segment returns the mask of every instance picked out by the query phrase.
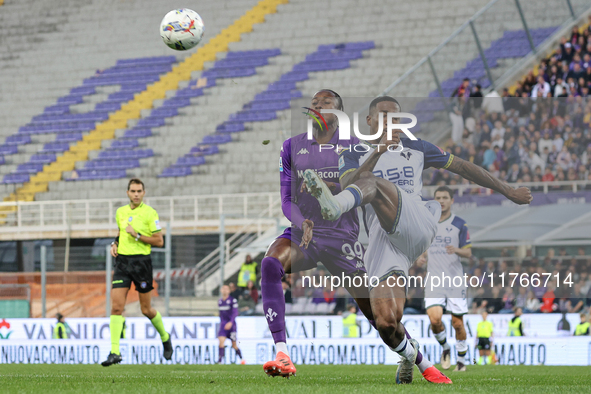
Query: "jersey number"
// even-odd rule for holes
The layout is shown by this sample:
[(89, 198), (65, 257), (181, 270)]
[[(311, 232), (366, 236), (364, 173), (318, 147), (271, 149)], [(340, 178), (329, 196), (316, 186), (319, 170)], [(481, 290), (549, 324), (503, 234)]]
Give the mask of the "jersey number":
[(351, 260), (357, 259), (362, 260), (363, 258), (363, 248), (359, 241), (358, 241), (354, 243), (353, 248), (350, 244), (346, 243), (342, 245), (342, 251), (343, 253), (346, 257), (346, 259)]

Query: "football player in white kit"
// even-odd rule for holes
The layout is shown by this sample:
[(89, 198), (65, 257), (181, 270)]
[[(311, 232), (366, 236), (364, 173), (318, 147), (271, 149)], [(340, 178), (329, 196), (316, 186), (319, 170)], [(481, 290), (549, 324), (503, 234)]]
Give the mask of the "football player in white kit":
[(463, 319), (463, 315), (468, 313), (468, 308), (466, 294), (467, 289), (463, 281), (452, 282), (452, 278), (463, 278), (463, 269), (460, 258), (468, 258), (472, 257), (470, 238), (466, 222), (451, 211), (454, 200), (454, 191), (446, 186), (441, 186), (434, 192), (434, 200), (440, 203), (442, 211), (441, 217), (438, 223), (436, 236), (428, 251), (428, 258), (427, 271), (430, 276), (445, 277), (442, 281), (441, 286), (436, 288), (429, 286), (425, 287), (425, 307), (431, 323), (431, 328), (437, 341), (442, 345), (443, 349), (441, 363), (443, 369), (449, 369), (451, 364), (451, 349), (447, 339), (447, 335), (442, 319), (444, 308), (452, 314), (452, 325), (455, 331), (457, 356), (457, 363), (455, 371), (461, 372), (466, 371), (465, 356), (467, 352), (466, 335)]
[[(339, 165), (342, 192), (334, 196), (327, 187), (313, 171), (305, 171), (304, 176), (307, 188), (319, 201), (324, 219), (337, 220), (341, 214), (360, 206), (365, 208), (364, 218), (369, 234), (369, 243), (364, 260), (369, 276), (379, 278), (379, 283), (371, 283), (370, 300), (378, 331), (384, 342), (400, 355), (402, 362), (397, 373), (397, 382), (408, 383), (412, 382), (412, 373), (418, 352), (418, 343), (415, 339), (408, 340), (401, 321), (407, 287), (396, 283), (401, 276), (406, 278), (410, 265), (428, 249), (434, 238), (441, 213), (441, 205), (435, 201), (424, 203), (421, 197), (423, 170), (430, 167), (445, 168), (471, 181), (500, 193), (517, 204), (529, 204), (532, 199), (530, 189), (523, 187), (515, 189), (498, 179), (482, 168), (448, 153), (432, 144), (422, 140), (400, 139), (401, 130), (395, 130), (390, 141), (387, 137), (387, 123), (388, 113), (401, 113), (398, 101), (388, 96), (381, 96), (371, 102), (367, 119), (371, 134), (375, 135), (382, 123), (382, 135), (374, 141), (364, 142), (352, 137), (350, 148), (341, 150)], [(416, 363), (426, 380), (437, 383), (452, 383), (449, 379), (430, 364), (426, 358)], [(397, 146), (395, 152), (385, 148), (391, 145)], [(399, 119), (393, 118), (394, 123), (399, 123)]]

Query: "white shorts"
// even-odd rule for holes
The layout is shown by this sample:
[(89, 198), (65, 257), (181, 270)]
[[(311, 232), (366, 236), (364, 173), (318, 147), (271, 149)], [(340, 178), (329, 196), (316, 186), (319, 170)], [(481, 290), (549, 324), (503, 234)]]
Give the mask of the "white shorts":
[(425, 309), (435, 306), (441, 306), (447, 311), (454, 315), (462, 315), (468, 313), (468, 307), (466, 298), (446, 298), (448, 297), (429, 298), (425, 297)]
[(369, 278), (376, 277), (382, 280), (393, 274), (408, 276), (408, 270), (421, 254), (429, 248), (436, 234), (438, 221), (441, 215), (441, 205), (435, 201), (430, 201), (425, 204), (410, 197), (398, 187), (399, 194), (399, 217), (392, 233), (386, 232), (381, 226), (375, 212), (371, 206), (366, 206), (366, 219), (369, 230), (369, 241), (364, 260)]

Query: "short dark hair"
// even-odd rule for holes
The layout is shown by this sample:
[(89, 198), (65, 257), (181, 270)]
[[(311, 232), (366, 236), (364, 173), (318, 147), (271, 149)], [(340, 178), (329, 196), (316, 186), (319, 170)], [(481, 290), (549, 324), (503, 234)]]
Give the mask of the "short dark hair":
[(452, 199), (454, 198), (454, 193), (453, 189), (452, 189), (447, 186), (440, 186), (435, 190), (435, 194), (434, 195), (438, 192), (447, 192), (449, 195), (451, 200)]
[(313, 95), (315, 96), (319, 93), (324, 91), (329, 92), (330, 92), (334, 95), (338, 102), (338, 109), (342, 111), (344, 111), (344, 105), (343, 101), (341, 97), (338, 93), (333, 90), (329, 89), (322, 89), (318, 91)]
[(145, 188), (144, 184), (140, 179), (136, 178), (133, 178), (129, 181), (127, 190), (129, 191), (132, 184), (140, 184), (142, 185), (142, 189), (145, 190)]
[(400, 103), (394, 98), (390, 96), (379, 96), (372, 100), (369, 107), (369, 113), (371, 114), (374, 109), (376, 109), (378, 103), (386, 101), (393, 102), (398, 105), (399, 108), (402, 109)]

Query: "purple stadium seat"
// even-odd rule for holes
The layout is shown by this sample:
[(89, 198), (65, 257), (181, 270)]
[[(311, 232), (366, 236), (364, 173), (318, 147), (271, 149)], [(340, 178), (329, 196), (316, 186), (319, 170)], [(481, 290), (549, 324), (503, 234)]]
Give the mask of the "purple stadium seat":
[(187, 166), (188, 167), (170, 167), (165, 169), (159, 176), (160, 177), (181, 177), (189, 175), (193, 174), (192, 173), (191, 167)]
[(232, 141), (232, 139), (231, 135), (227, 134), (214, 134), (212, 135), (208, 135), (203, 138), (203, 140), (202, 144), (220, 144), (227, 143)]
[(17, 168), (14, 174), (35, 174), (43, 170), (43, 164), (31, 163), (25, 163), (17, 166)]
[(137, 140), (133, 139), (128, 139), (130, 140), (114, 140), (111, 145), (109, 149), (114, 150), (128, 150), (133, 149), (139, 146), (139, 142)]
[(55, 154), (47, 153), (43, 153), (41, 154), (35, 154), (31, 156), (30, 163), (35, 163), (48, 164), (55, 161), (56, 160), (56, 156)]
[(82, 133), (59, 133), (61, 134), (57, 134), (55, 142), (74, 142), (79, 141), (83, 139)]
[(66, 151), (70, 149), (69, 143), (65, 142), (52, 142), (45, 144), (43, 148), (38, 152), (42, 153), (61, 153)]
[(208, 155), (216, 154), (219, 153), (219, 149), (217, 145), (202, 145), (195, 147), (191, 148), (191, 154)]
[(27, 144), (31, 143), (31, 137), (28, 135), (24, 135), (16, 134), (6, 138), (5, 145), (20, 145)]
[(205, 164), (205, 158), (201, 156), (187, 156), (183, 157), (180, 157), (177, 161), (173, 166), (177, 167), (196, 166), (202, 165)]
[(4, 176), (2, 183), (7, 184), (24, 183), (29, 181), (29, 174), (8, 174)]
[(139, 127), (141, 128), (130, 129), (126, 131), (125, 132), (123, 137), (120, 138), (124, 139), (129, 139), (144, 138), (152, 136), (152, 132), (151, 129), (147, 128), (143, 128)]
[(18, 153), (18, 146), (14, 145), (0, 145), (0, 155), (9, 155)]

